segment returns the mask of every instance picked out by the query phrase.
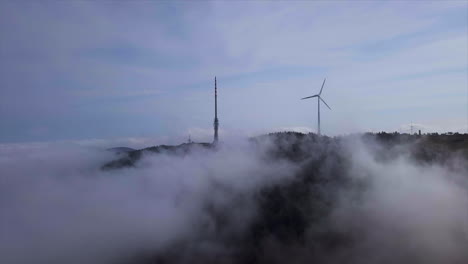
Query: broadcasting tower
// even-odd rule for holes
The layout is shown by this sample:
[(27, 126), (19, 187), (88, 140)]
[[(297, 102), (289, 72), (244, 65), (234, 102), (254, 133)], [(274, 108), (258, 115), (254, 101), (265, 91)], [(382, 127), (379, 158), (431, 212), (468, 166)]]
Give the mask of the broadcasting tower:
[(216, 144), (217, 144), (218, 140), (218, 131), (219, 123), (217, 115), (217, 85), (216, 76), (215, 79), (215, 111), (214, 128), (214, 139), (213, 143)]

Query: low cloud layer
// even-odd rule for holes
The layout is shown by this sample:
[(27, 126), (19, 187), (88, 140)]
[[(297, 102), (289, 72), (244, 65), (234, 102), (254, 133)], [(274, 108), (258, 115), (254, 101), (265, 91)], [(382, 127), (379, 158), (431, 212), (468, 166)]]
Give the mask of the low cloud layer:
[(157, 251), (182, 238), (189, 238), (199, 226), (212, 224), (204, 214), (205, 206), (233, 206), (229, 214), (240, 226), (248, 222), (253, 206), (247, 202), (240, 205), (233, 204), (235, 196), (245, 199), (256, 189), (267, 184), (274, 183), (293, 173), (294, 169), (288, 164), (264, 164), (251, 152), (238, 148), (223, 149), (218, 152), (204, 152), (184, 158), (180, 158), (163, 155), (146, 157), (139, 168), (107, 172), (100, 171), (100, 165), (112, 158), (110, 153), (79, 147), (50, 146), (1, 149), (1, 204), (4, 212), (0, 224), (3, 234), (0, 239), (2, 263), (105, 263), (127, 257), (132, 254), (152, 250)]
[[(153, 263), (147, 260), (163, 260), (167, 263), (246, 263), (306, 263), (314, 260), (323, 263), (461, 263), (467, 262), (468, 225), (467, 162), (462, 158), (452, 158), (447, 162), (420, 163), (412, 158), (406, 146), (398, 150), (396, 155), (382, 157), (382, 151), (388, 151), (378, 143), (356, 139), (317, 141), (308, 138), (301, 141), (294, 137), (283, 140), (269, 139), (223, 145), (216, 151), (196, 147), (186, 156), (175, 156), (170, 154), (146, 155), (132, 168), (104, 171), (100, 169), (104, 163), (115, 158), (114, 154), (87, 147), (63, 145), (1, 147), (0, 152), (0, 204), (3, 212), (0, 221), (0, 263)], [(285, 155), (290, 147), (298, 157)]]
[(362, 190), (353, 189), (348, 193), (341, 196), (340, 204), (334, 212), (334, 219), (338, 229), (346, 230), (355, 234), (359, 241), (349, 249), (352, 253), (354, 262), (359, 263), (465, 263), (468, 259), (466, 250), (468, 235), (468, 197), (466, 181), (468, 173), (466, 160), (456, 158), (450, 159), (446, 164), (421, 164), (414, 160), (405, 152), (406, 148), (400, 149), (400, 154), (390, 160), (378, 161), (376, 157), (382, 149), (369, 150), (366, 146), (353, 146), (352, 161), (353, 165), (349, 175), (355, 181), (363, 184)]

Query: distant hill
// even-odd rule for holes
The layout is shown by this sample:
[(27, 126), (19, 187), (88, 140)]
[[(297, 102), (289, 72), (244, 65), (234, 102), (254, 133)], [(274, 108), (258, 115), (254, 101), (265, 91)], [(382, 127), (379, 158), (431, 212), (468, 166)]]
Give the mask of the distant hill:
[[(116, 160), (111, 161), (103, 165), (102, 169), (106, 170), (111, 169), (116, 169), (126, 167), (131, 167), (135, 166), (136, 162), (145, 154), (158, 154), (163, 153), (173, 155), (184, 155), (189, 154), (191, 150), (195, 148), (210, 149), (214, 148), (214, 145), (210, 143), (184, 143), (176, 146), (164, 145), (154, 146), (142, 149), (136, 150), (129, 148), (115, 148), (109, 150), (117, 149), (121, 153), (125, 153), (126, 155)], [(124, 151), (120, 150), (124, 149)]]

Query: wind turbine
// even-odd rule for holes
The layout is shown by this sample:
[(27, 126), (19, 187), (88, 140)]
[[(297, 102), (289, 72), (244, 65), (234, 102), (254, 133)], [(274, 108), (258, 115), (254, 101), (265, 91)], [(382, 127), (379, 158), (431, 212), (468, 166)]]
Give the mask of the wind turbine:
[(322, 101), (331, 111), (331, 109), (326, 102), (322, 99), (321, 95), (326, 79), (327, 78), (325, 78), (322, 85), (319, 93), (315, 95), (302, 98), (300, 99), (302, 100), (317, 97), (318, 105), (318, 130), (317, 134), (320, 135), (320, 101)]

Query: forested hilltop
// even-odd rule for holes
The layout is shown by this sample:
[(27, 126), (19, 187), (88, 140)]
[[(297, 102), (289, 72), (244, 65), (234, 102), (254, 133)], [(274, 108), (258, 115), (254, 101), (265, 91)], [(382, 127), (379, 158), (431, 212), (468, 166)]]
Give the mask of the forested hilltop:
[[(388, 263), (461, 263), (468, 260), (468, 253), (464, 249), (467, 241), (466, 224), (456, 210), (446, 212), (437, 201), (446, 195), (450, 196), (451, 188), (462, 188), (468, 174), (468, 134), (446, 134), (414, 135), (394, 133), (370, 133), (337, 137), (331, 137), (289, 132), (268, 134), (249, 139), (249, 147), (262, 161), (262, 166), (285, 163), (293, 176), (281, 181), (274, 180), (248, 193), (237, 193), (234, 187), (220, 183), (214, 183), (216, 196), (228, 200), (222, 203), (208, 199), (203, 206), (204, 224), (194, 225), (191, 238), (184, 237), (156, 251), (145, 251), (128, 258), (124, 263)], [(222, 145), (192, 143), (175, 146), (160, 146), (133, 151), (122, 157), (105, 165), (103, 169), (110, 171), (124, 167), (138, 169), (142, 156), (165, 155), (181, 158), (220, 151)], [(449, 255), (445, 252), (433, 251), (433, 243), (426, 239), (438, 240), (438, 236), (455, 241), (450, 247)], [(239, 224), (239, 215), (244, 214), (245, 208), (254, 208), (244, 226)], [(438, 214), (444, 214), (448, 222), (440, 222)], [(446, 188), (448, 193), (436, 192), (437, 188)], [(447, 203), (458, 203), (458, 198), (454, 198)], [(273, 170), (268, 177), (277, 178)], [(231, 176), (242, 178), (242, 174)], [(429, 219), (421, 219), (421, 214)]]
[[(421, 162), (443, 162), (454, 155), (463, 155), (466, 159), (468, 156), (468, 134), (451, 133), (441, 134), (436, 133), (420, 135), (401, 134), (396, 132), (392, 133), (381, 132), (375, 133), (356, 134), (336, 137), (318, 136), (314, 133), (306, 134), (295, 132), (277, 132), (250, 138), (249, 141), (257, 145), (270, 141), (274, 142), (269, 147), (270, 155), (295, 161), (305, 159), (314, 153), (322, 151), (324, 146), (331, 144), (340, 144), (344, 142), (359, 140), (368, 143), (376, 143), (381, 149), (379, 156), (402, 154), (398, 151), (403, 151), (402, 147), (410, 147), (403, 150), (414, 159)], [(137, 150), (130, 150), (126, 152), (120, 157), (103, 165), (103, 169), (113, 169), (127, 167), (134, 167), (144, 154), (163, 154), (178, 155), (182, 156), (190, 153), (194, 150), (204, 149), (209, 150), (215, 150), (217, 147), (210, 143), (184, 143), (176, 146), (164, 145), (154, 146)]]

